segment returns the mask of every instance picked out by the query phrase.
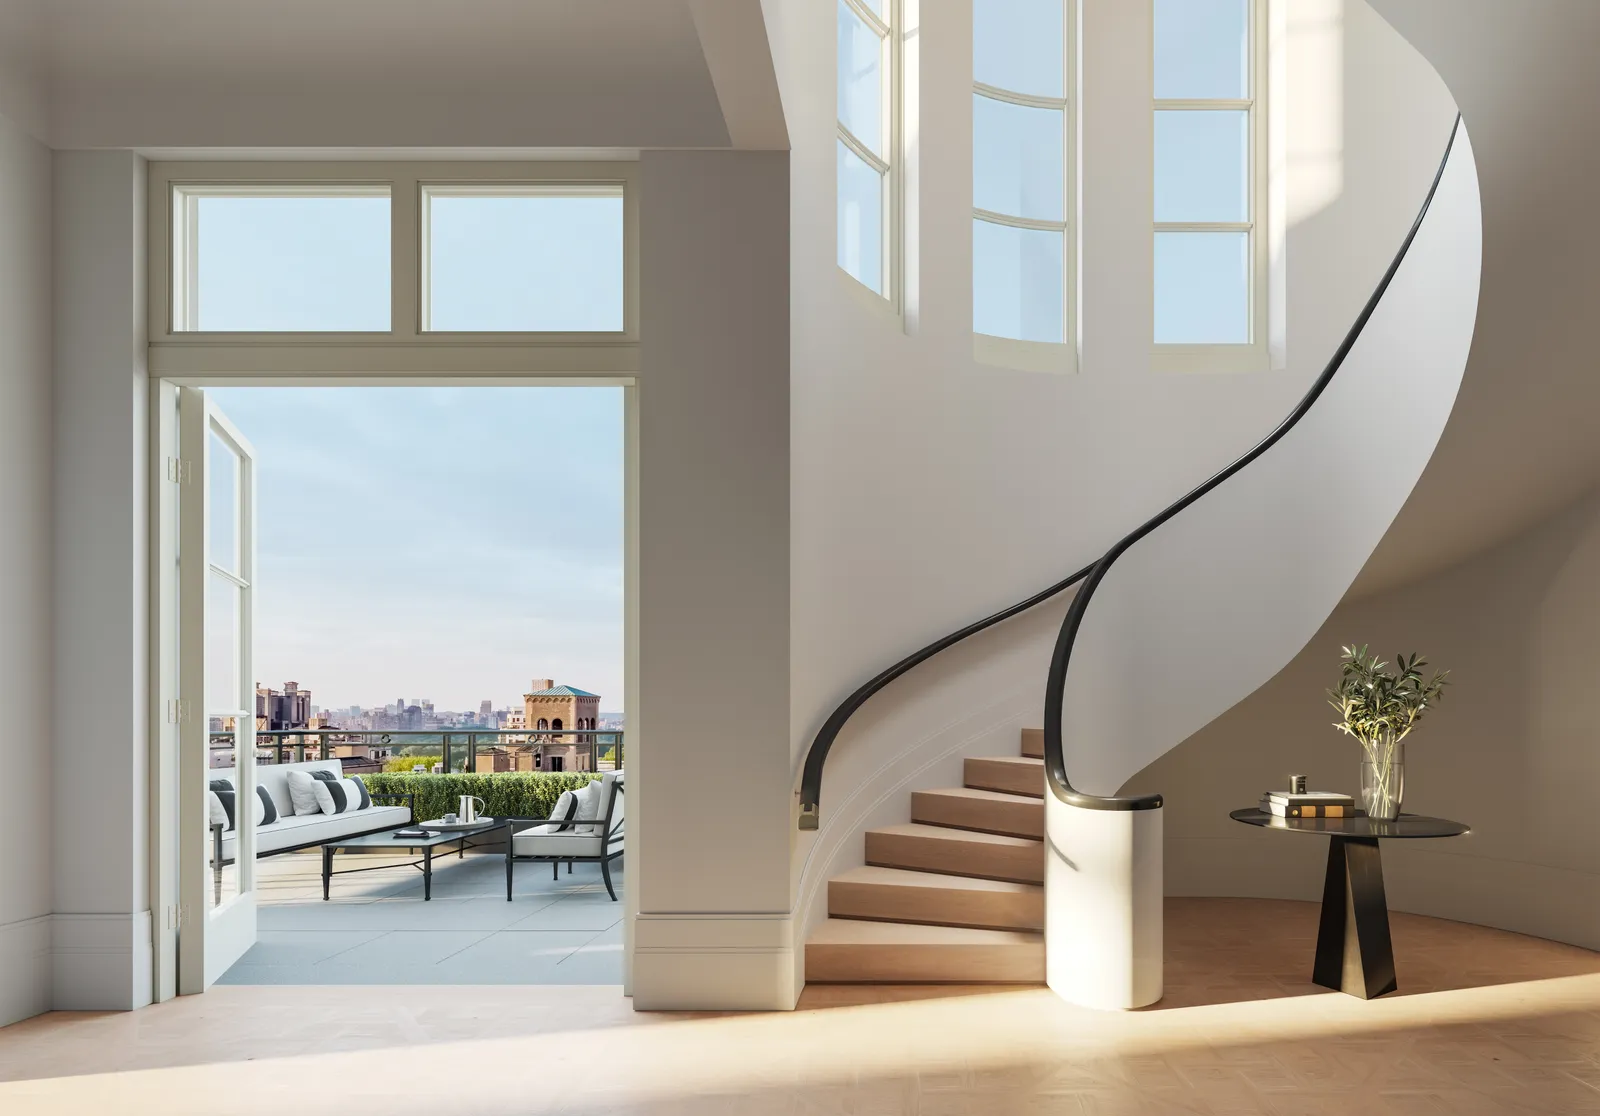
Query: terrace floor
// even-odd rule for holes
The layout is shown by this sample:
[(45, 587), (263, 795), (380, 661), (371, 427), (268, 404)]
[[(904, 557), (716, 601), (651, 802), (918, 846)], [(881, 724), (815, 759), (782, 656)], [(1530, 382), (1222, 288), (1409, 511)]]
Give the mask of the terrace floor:
[(394, 862), (394, 869), (333, 877), (329, 902), (322, 898), (319, 851), (266, 858), (258, 862), (258, 942), (218, 982), (235, 985), (510, 984), (622, 984), (622, 860), (611, 865), (619, 902), (610, 900), (594, 864), (578, 864), (553, 881), (549, 864), (519, 862), (514, 869), (513, 902), (505, 901), (503, 857), (493, 853), (435, 856), (431, 901), (424, 902), (421, 872), (404, 866), (409, 856), (339, 856), (335, 870)]

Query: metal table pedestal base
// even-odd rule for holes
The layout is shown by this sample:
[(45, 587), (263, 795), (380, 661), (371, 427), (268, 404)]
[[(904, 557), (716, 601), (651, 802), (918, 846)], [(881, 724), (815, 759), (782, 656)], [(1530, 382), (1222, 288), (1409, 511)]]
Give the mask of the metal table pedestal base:
[(1395, 969), (1378, 840), (1371, 837), (1332, 837), (1330, 841), (1313, 975), (1313, 983), (1367, 1000), (1397, 990)]

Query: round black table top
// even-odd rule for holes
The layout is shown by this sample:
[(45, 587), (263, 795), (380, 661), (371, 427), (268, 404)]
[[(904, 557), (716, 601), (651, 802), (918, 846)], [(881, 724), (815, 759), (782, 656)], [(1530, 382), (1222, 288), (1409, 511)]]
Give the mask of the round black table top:
[(1269, 829), (1301, 833), (1358, 838), (1437, 838), (1458, 836), (1470, 832), (1470, 826), (1452, 820), (1404, 813), (1394, 821), (1374, 819), (1364, 815), (1342, 818), (1286, 818), (1265, 812), (1257, 807), (1231, 811), (1230, 818), (1243, 823)]

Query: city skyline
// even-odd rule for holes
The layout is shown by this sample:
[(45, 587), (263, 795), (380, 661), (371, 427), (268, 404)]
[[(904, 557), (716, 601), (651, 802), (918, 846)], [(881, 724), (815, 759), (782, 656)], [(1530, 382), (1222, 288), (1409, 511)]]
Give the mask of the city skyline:
[(601, 694), (609, 709), (622, 710), (622, 398), (617, 388), (212, 388), (209, 393), (254, 446), (258, 467), (258, 548), (253, 675), (262, 687), (295, 680), (312, 691), (322, 709), (384, 707), (403, 695), (430, 694), (438, 709), (477, 711), (486, 696), (498, 707), (518, 704), (532, 677), (549, 677)]

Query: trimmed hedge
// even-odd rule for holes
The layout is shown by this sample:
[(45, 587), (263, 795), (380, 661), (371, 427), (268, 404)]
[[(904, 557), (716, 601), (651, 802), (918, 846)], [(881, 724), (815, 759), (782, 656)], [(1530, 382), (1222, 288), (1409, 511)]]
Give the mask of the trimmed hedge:
[(415, 822), (439, 819), (445, 812), (455, 812), (460, 795), (474, 795), (484, 800), (486, 817), (546, 818), (562, 792), (577, 789), (602, 776), (586, 772), (503, 772), (497, 773), (407, 774), (382, 773), (359, 776), (373, 793), (415, 794)]

